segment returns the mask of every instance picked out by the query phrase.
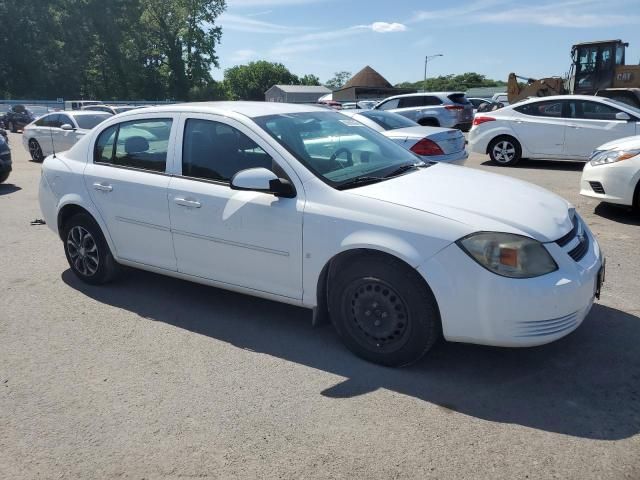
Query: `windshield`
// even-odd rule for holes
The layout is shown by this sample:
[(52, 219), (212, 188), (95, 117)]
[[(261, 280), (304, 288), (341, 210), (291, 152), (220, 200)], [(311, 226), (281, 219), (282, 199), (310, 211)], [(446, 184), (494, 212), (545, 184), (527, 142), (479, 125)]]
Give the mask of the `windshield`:
[(94, 113), (96, 114), (78, 115), (74, 116), (75, 119), (80, 129), (90, 130), (103, 121), (112, 116), (106, 113)]
[(386, 130), (392, 130), (402, 128), (420, 126), (417, 123), (398, 114), (379, 110), (370, 110), (372, 111), (360, 112), (359, 114), (371, 120)]
[(399, 166), (420, 163), (419, 158), (387, 138), (353, 119), (344, 116), (336, 112), (308, 112), (266, 116), (254, 118), (255, 122), (260, 126), (316, 175), (327, 183), (337, 188), (361, 177), (376, 177), (379, 181), (386, 175), (398, 169)]

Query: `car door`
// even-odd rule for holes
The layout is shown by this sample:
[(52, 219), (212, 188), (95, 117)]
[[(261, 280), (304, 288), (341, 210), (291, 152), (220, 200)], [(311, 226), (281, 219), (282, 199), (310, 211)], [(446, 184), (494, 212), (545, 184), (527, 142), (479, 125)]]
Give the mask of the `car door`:
[(45, 115), (40, 118), (27, 130), (29, 139), (34, 138), (40, 146), (42, 153), (46, 156), (52, 154), (52, 144), (53, 140), (50, 133), (50, 122), (55, 121), (58, 115), (59, 114), (48, 114), (50, 115)]
[(115, 248), (115, 255), (120, 259), (169, 270), (177, 270), (171, 234), (167, 192), (170, 177), (166, 172), (166, 164), (171, 161), (171, 150), (169, 146), (175, 133), (175, 114), (160, 114), (156, 117), (141, 117), (104, 128), (95, 138), (93, 150), (84, 171), (84, 180), (91, 197), (106, 225)]
[(296, 175), (274, 149), (250, 129), (235, 120), (213, 115), (193, 115), (184, 115), (179, 129), (178, 142), (182, 141), (182, 147), (175, 151), (177, 174), (171, 178), (169, 189), (169, 205), (174, 243), (179, 272), (232, 285), (295, 299), (302, 299), (302, 218), (304, 198), (300, 184), (295, 198), (279, 198), (267, 193), (231, 190), (229, 181), (236, 172), (249, 168), (263, 167), (293, 181)]
[(567, 100), (548, 100), (524, 104), (513, 108), (514, 113), (509, 121), (519, 140), (525, 149), (536, 157), (549, 158), (557, 157), (562, 159), (563, 155), (567, 119), (563, 117), (563, 113), (568, 107)]
[(586, 160), (596, 148), (603, 144), (619, 138), (636, 135), (637, 120), (630, 115), (630, 120), (617, 120), (615, 116), (623, 111), (613, 106), (600, 102), (588, 100), (571, 100), (566, 136), (564, 153), (566, 157)]

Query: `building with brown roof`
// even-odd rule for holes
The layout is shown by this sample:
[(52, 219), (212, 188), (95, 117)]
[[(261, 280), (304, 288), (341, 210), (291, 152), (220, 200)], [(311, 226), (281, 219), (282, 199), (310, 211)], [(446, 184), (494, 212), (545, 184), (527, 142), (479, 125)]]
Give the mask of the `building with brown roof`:
[(398, 94), (415, 93), (414, 89), (397, 88), (392, 85), (381, 75), (370, 66), (366, 66), (349, 80), (344, 86), (333, 92), (332, 99), (339, 102), (381, 99)]

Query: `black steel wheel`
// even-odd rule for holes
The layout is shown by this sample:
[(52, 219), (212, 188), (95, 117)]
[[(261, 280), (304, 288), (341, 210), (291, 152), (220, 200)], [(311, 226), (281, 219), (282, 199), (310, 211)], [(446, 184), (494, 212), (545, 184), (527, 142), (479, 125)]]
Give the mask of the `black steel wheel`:
[(417, 361), (428, 351), (440, 336), (440, 316), (434, 296), (428, 286), (416, 271), (395, 258), (385, 255), (365, 254), (354, 258), (341, 268), (329, 285), (329, 298), (330, 314), (338, 333), (347, 347), (357, 355), (369, 361), (388, 366), (404, 366)]
[(41, 148), (38, 142), (34, 139), (30, 139), (28, 144), (29, 146), (29, 151), (33, 161), (40, 163), (44, 161), (44, 156)]

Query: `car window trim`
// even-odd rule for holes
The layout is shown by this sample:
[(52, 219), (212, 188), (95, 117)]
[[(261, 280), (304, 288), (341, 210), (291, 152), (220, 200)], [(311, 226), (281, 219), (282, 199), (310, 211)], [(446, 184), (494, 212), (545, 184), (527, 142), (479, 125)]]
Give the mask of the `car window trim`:
[(99, 165), (104, 166), (121, 169), (136, 171), (146, 173), (156, 174), (170, 177), (174, 175), (166, 171), (166, 164), (165, 167), (165, 171), (163, 172), (155, 170), (150, 170), (137, 167), (133, 167), (124, 165), (118, 165), (111, 163), (103, 162), (99, 162), (93, 161), (94, 165)]

